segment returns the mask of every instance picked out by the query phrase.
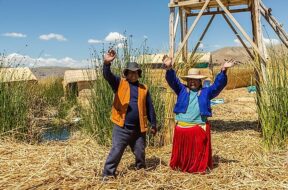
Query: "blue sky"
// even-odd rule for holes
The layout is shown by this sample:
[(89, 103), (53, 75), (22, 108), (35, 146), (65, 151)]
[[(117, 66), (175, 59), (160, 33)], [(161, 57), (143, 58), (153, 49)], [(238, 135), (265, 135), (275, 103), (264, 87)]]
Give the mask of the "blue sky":
[[(53, 65), (64, 66), (85, 66), (93, 48), (99, 50), (104, 42), (106, 48), (108, 45), (108, 41), (120, 36), (126, 31), (126, 35), (132, 35), (133, 47), (138, 47), (146, 38), (148, 47), (156, 52), (167, 51), (169, 38), (168, 24), (169, 14), (168, 4), (169, 0), (126, 0), (126, 1), (114, 0), (104, 1), (96, 0), (0, 0), (0, 17), (1, 21), (0, 34), (0, 52), (7, 55), (22, 56), (28, 57), (28, 61), (38, 60), (36, 66), (49, 66)], [(235, 37), (226, 23), (224, 23), (222, 17), (218, 16), (215, 20), (205, 38), (202, 47), (204, 51), (211, 51), (221, 47), (238, 45)], [(286, 9), (288, 6), (288, 0), (264, 0), (265, 5), (273, 9), (273, 14), (280, 22), (284, 24), (284, 28), (288, 31), (288, 14)], [(251, 34), (250, 17), (248, 13), (242, 14), (235, 14), (236, 19), (242, 24), (249, 34)], [(208, 16), (201, 20), (190, 41), (196, 41), (208, 20)], [(277, 38), (266, 22), (263, 22), (271, 39)]]

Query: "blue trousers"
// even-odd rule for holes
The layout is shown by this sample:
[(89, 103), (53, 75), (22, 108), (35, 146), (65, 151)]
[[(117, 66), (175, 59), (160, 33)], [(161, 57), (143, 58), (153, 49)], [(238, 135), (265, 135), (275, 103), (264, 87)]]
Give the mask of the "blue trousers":
[(118, 126), (114, 126), (112, 137), (112, 147), (106, 161), (103, 172), (103, 176), (115, 176), (115, 173), (124, 152), (127, 146), (129, 145), (132, 151), (135, 156), (135, 165), (136, 169), (146, 168), (145, 161), (145, 157), (146, 137), (146, 133), (141, 133), (139, 127), (131, 126), (125, 126), (122, 128)]

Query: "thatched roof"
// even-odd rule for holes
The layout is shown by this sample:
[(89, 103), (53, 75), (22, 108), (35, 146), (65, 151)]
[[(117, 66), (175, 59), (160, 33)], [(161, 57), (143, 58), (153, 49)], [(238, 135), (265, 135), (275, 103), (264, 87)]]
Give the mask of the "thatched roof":
[(28, 81), (37, 81), (37, 79), (34, 74), (33, 74), (29, 68), (25, 67), (21, 68), (0, 68), (0, 82), (11, 82)]
[(70, 83), (80, 82), (87, 81), (95, 81), (97, 77), (97, 74), (95, 69), (88, 69), (86, 70), (69, 70), (65, 71), (64, 76), (64, 80), (63, 82), (64, 86), (65, 86)]

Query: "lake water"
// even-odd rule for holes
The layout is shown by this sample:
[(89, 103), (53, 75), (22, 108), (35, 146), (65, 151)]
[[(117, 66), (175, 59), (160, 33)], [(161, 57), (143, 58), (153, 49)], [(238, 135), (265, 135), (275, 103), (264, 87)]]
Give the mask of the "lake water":
[(71, 130), (70, 128), (66, 127), (50, 127), (52, 128), (48, 128), (42, 135), (42, 140), (45, 141), (61, 141), (68, 140), (70, 138)]

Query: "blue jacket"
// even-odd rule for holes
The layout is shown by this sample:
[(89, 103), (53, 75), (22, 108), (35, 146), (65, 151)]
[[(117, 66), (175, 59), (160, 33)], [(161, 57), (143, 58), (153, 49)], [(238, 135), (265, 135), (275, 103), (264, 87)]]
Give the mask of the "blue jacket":
[[(203, 116), (211, 117), (212, 115), (210, 100), (214, 98), (219, 95), (219, 93), (223, 90), (227, 83), (227, 76), (225, 72), (221, 71), (217, 76), (212, 86), (206, 88), (202, 88), (201, 91), (200, 96), (199, 94), (198, 99), (200, 109), (200, 113), (202, 117)], [(189, 89), (185, 85), (181, 83), (179, 79), (177, 78), (176, 73), (173, 69), (171, 69), (166, 71), (166, 80), (171, 88), (173, 89), (177, 96), (177, 101), (174, 108), (174, 113), (185, 113), (187, 110), (189, 102)]]

